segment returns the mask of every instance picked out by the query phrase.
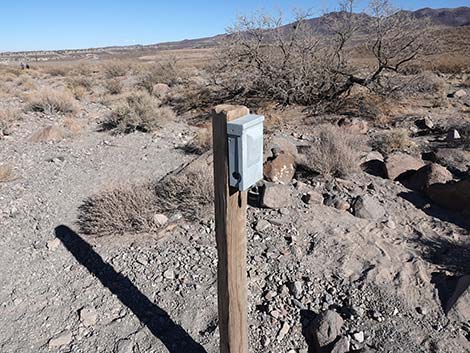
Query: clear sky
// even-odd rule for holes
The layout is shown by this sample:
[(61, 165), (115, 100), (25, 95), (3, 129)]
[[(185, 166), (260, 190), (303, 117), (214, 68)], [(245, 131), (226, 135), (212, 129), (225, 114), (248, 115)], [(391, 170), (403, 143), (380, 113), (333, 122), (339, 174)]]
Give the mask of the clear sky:
[[(286, 12), (295, 8), (309, 9), (314, 13), (319, 15), (327, 10), (336, 10), (337, 0), (294, 0), (288, 1), (274, 0), (200, 1), (178, 0), (116, 0), (0, 0), (0, 51), (17, 51), (98, 47), (115, 45), (148, 44), (208, 36), (223, 33), (226, 27), (234, 22), (237, 15), (249, 14), (256, 10), (275, 11), (282, 10)], [(401, 8), (408, 9), (470, 6), (470, 0), (395, 0), (395, 5)], [(358, 9), (363, 8), (368, 1), (360, 0)]]

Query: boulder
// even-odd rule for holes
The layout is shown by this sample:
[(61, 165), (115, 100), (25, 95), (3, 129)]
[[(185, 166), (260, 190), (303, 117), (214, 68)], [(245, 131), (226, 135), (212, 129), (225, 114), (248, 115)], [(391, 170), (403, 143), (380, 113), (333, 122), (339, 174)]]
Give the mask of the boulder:
[(457, 278), (455, 285), (451, 294), (444, 304), (443, 307), (445, 314), (450, 318), (456, 321), (466, 322), (470, 321), (470, 275), (464, 275)]
[(274, 209), (278, 209), (290, 206), (291, 202), (291, 194), (290, 189), (286, 186), (281, 184), (277, 184), (271, 183), (266, 182), (262, 190), (262, 196), (261, 203), (263, 207)]
[(269, 143), (268, 146), (267, 150), (269, 151), (273, 151), (273, 149), (275, 153), (285, 152), (290, 154), (295, 157), (297, 157), (298, 151), (296, 144), (289, 139), (285, 137), (281, 136), (274, 136)]
[(347, 336), (345, 336), (341, 338), (334, 344), (334, 346), (332, 350), (331, 353), (348, 353), (350, 350), (350, 338)]
[(357, 217), (366, 219), (377, 220), (385, 216), (385, 210), (379, 202), (375, 199), (368, 195), (360, 196), (356, 198), (353, 204), (353, 214)]
[(462, 181), (443, 184), (435, 184), (426, 189), (426, 194), (432, 201), (441, 206), (445, 208), (457, 211), (464, 212), (470, 212), (470, 180), (462, 180)]
[(320, 347), (326, 346), (334, 341), (339, 335), (344, 322), (342, 318), (339, 314), (332, 310), (328, 310), (319, 314), (312, 322), (307, 328), (307, 336)]
[(53, 125), (50, 125), (37, 131), (31, 135), (30, 140), (30, 141), (35, 143), (44, 142), (57, 142), (65, 138), (65, 131), (61, 128), (57, 126)]
[(264, 165), (264, 175), (265, 179), (269, 181), (283, 184), (287, 184), (291, 181), (294, 176), (295, 172), (295, 157), (291, 154), (287, 152), (282, 152), (269, 159)]
[(316, 191), (312, 191), (314, 190), (310, 191), (309, 191), (302, 195), (302, 201), (306, 203), (307, 204), (323, 204), (324, 200), (323, 195)]
[(345, 128), (349, 132), (355, 134), (365, 134), (367, 133), (369, 129), (367, 121), (362, 120), (357, 118), (350, 119), (346, 118), (344, 118), (340, 120), (339, 119), (338, 126)]
[(466, 151), (461, 149), (451, 148), (442, 148), (433, 153), (433, 160), (441, 165), (446, 167), (454, 173), (466, 173), (470, 168), (470, 151)]
[(444, 184), (453, 179), (452, 173), (451, 173), (444, 167), (436, 163), (432, 163), (422, 167), (407, 180), (404, 183), (404, 185), (413, 190), (422, 191), (426, 189), (430, 186), (434, 184)]
[(417, 170), (424, 166), (425, 164), (422, 160), (401, 152), (395, 152), (388, 156), (385, 162), (386, 174), (389, 179), (394, 180), (404, 173)]

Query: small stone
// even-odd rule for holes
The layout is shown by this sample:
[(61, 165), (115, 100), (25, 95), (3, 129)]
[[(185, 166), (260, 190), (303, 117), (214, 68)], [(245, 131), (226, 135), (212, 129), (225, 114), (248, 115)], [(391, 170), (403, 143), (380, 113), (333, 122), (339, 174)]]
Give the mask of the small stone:
[(455, 98), (461, 98), (467, 95), (467, 92), (464, 90), (462, 89), (460, 89), (450, 94), (450, 97)]
[(339, 210), (344, 211), (348, 210), (350, 208), (350, 204), (346, 201), (341, 199), (334, 201), (334, 207)]
[(175, 273), (173, 269), (168, 269), (163, 273), (163, 277), (167, 279), (171, 280), (175, 279)]
[(364, 341), (364, 332), (362, 331), (358, 332), (357, 332), (352, 335), (353, 339), (357, 342), (359, 343), (363, 343)]
[(255, 230), (259, 232), (262, 232), (266, 230), (270, 227), (271, 223), (266, 220), (263, 219), (258, 221), (257, 222), (255, 226)]
[(50, 251), (54, 251), (58, 248), (60, 244), (60, 240), (57, 238), (55, 238), (48, 241), (47, 240), (46, 246)]
[(353, 212), (356, 217), (362, 218), (366, 219), (377, 220), (385, 216), (385, 210), (377, 200), (370, 196), (366, 195), (364, 196), (360, 196), (354, 201), (353, 208)]
[(292, 295), (297, 299), (301, 298), (303, 291), (303, 283), (300, 281), (296, 281), (289, 284), (289, 288)]
[(161, 226), (165, 225), (168, 221), (168, 217), (166, 215), (162, 214), (155, 214), (154, 216), (154, 220), (157, 225), (161, 227)]
[(79, 312), (80, 321), (87, 327), (95, 325), (97, 320), (97, 314), (96, 309), (89, 307), (90, 308), (84, 307), (86, 308), (82, 308)]
[(423, 315), (427, 315), (428, 312), (426, 308), (422, 307), (417, 307), (416, 310), (419, 314)]
[(284, 322), (278, 334), (277, 339), (278, 342), (282, 341), (287, 334), (290, 328), (289, 324), (286, 322)]
[(50, 348), (55, 348), (67, 345), (72, 341), (72, 334), (69, 332), (65, 332), (56, 337), (51, 339), (48, 344)]

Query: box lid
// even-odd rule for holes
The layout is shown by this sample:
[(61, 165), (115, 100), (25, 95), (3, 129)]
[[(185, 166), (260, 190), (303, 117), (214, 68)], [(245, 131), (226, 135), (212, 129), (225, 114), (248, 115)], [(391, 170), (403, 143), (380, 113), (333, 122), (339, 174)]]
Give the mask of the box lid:
[(260, 115), (249, 114), (237, 119), (227, 122), (227, 131), (228, 135), (232, 135), (241, 136), (244, 130), (261, 123), (264, 121), (264, 116)]

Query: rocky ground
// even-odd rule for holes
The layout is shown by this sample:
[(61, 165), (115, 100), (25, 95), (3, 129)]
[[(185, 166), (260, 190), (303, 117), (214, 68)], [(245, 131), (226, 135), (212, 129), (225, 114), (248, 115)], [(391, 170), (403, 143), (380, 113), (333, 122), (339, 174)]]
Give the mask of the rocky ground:
[[(363, 155), (363, 162), (373, 166), (349, 179), (316, 177), (295, 169), (296, 154), (315, 137), (294, 128), (278, 133), (267, 148), (277, 147), (276, 155), (266, 172), (271, 181), (260, 184), (260, 195), (252, 191), (248, 222), (249, 334), (251, 352), (315, 352), (317, 343), (327, 352), (470, 352), (469, 289), (450, 307), (456, 288), (467, 286), (470, 258), (469, 226), (466, 179), (470, 162), (469, 152), (455, 145), (454, 122), (448, 114), (466, 108), (466, 97), (448, 99), (463, 99), (446, 110), (423, 108), (417, 116), (395, 121), (396, 126), (412, 131), (414, 141), (428, 159), (397, 153), (385, 157), (377, 153)], [(124, 183), (138, 183), (158, 179), (195, 158), (180, 148), (190, 139), (193, 129), (180, 122), (173, 122), (154, 134), (137, 133), (118, 135), (97, 131), (96, 120), (87, 117), (105, 115), (105, 109), (98, 104), (89, 104), (72, 126), (61, 117), (29, 113), (0, 142), (0, 162), (12, 165), (15, 178), (0, 185), (1, 256), (0, 325), (0, 352), (133, 352), (218, 352), (216, 277), (217, 260), (212, 217), (193, 222), (185, 221), (176, 214), (168, 214), (169, 221), (156, 232), (148, 234), (94, 237), (81, 234), (77, 221), (79, 208), (89, 196)], [(364, 138), (378, 131), (349, 120), (346, 125)], [(30, 136), (50, 124), (67, 128), (43, 132), (38, 140)], [(435, 167), (420, 168), (433, 162)]]

